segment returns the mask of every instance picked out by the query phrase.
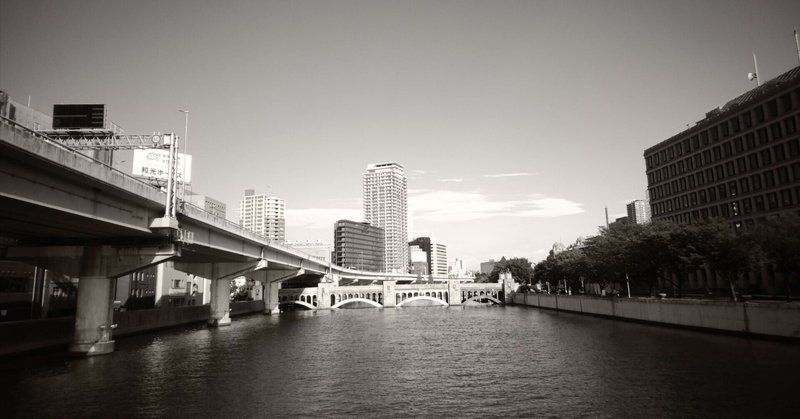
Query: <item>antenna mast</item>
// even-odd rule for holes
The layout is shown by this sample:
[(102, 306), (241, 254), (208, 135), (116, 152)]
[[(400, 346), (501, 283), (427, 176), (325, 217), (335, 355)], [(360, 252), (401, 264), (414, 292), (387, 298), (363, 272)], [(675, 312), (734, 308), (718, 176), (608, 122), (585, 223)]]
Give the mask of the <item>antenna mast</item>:
[(796, 29), (796, 27), (795, 27), (793, 32), (796, 44), (796, 47), (798, 55), (798, 60), (800, 63), (800, 38)]

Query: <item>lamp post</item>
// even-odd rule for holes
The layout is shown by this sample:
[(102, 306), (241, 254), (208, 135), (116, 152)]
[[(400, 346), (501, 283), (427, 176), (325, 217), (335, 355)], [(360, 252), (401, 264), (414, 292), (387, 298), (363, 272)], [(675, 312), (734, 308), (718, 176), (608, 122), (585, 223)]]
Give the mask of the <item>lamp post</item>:
[[(184, 155), (188, 158), (188, 128), (189, 110), (178, 109), (178, 111), (185, 114), (185, 121), (184, 142)], [(185, 194), (185, 180), (186, 172), (185, 174), (186, 161), (184, 160), (182, 167), (182, 172), (181, 170), (183, 180), (181, 184), (182, 184)], [(189, 191), (191, 194), (191, 184)], [(184, 199), (186, 198), (184, 195)]]

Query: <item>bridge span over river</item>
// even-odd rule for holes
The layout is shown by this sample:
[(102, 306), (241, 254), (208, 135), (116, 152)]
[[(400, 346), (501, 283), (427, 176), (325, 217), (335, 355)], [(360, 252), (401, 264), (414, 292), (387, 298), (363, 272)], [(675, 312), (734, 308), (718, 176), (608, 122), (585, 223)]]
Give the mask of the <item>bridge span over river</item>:
[[(358, 291), (359, 295), (375, 294), (375, 298), (364, 298), (386, 306), (399, 305), (392, 281), (410, 282), (413, 277), (351, 270), (319, 261), (300, 251), (282, 245), (190, 205), (172, 205), (164, 191), (60, 143), (52, 138), (0, 116), (0, 259), (20, 261), (79, 279), (74, 341), (69, 349), (74, 353), (92, 355), (113, 352), (112, 328), (112, 279), (170, 260), (178, 270), (211, 280), (210, 326), (222, 326), (230, 323), (229, 311), (230, 278), (244, 275), (262, 287), (267, 313), (278, 312), (280, 283), (303, 276), (319, 278), (320, 284), (316, 307), (312, 298), (309, 304), (314, 308), (333, 307), (355, 297), (356, 292), (337, 291), (334, 285), (343, 280), (383, 283), (378, 291)], [(464, 298), (449, 299), (461, 285), (459, 281), (449, 281), (446, 291), (436, 291), (436, 297), (451, 305)], [(399, 296), (410, 295), (398, 289)]]

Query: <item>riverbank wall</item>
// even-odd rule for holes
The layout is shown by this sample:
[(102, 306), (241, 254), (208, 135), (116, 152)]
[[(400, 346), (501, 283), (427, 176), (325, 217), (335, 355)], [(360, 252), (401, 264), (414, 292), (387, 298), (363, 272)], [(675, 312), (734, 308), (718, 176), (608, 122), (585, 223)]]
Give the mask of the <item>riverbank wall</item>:
[(800, 343), (800, 302), (736, 302), (704, 300), (606, 297), (558, 295), (552, 294), (528, 294), (514, 293), (512, 300), (514, 304), (552, 310), (598, 316), (622, 320), (750, 336), (787, 340)]
[[(56, 318), (37, 320), (8, 322), (0, 323), (0, 356), (3, 356), (53, 347), (68, 346), (74, 336), (75, 317), (61, 317)], [(210, 316), (210, 306), (206, 305), (194, 306), (168, 307), (155, 309), (114, 312), (114, 322), (117, 326), (113, 333), (114, 339), (128, 335), (191, 324), (207, 322)], [(231, 303), (231, 317), (254, 313), (264, 313), (264, 301), (246, 301)]]

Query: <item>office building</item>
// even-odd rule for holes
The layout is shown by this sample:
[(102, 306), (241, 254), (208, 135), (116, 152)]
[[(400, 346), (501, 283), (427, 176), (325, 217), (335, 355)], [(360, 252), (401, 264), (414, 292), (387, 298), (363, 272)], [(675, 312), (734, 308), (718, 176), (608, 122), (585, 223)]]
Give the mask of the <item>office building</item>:
[(339, 220), (334, 225), (334, 250), (333, 255), (335, 264), (344, 268), (375, 272), (383, 272), (385, 267), (384, 232), (382, 228), (370, 225), (369, 223), (346, 220)]
[(686, 224), (694, 223), (710, 218), (727, 218), (736, 227), (749, 225), (772, 214), (800, 210), (800, 136), (797, 129), (800, 115), (800, 66), (789, 71), (708, 112), (705, 118), (686, 130), (644, 151), (649, 194), (653, 220), (663, 219)]
[(281, 243), (285, 242), (285, 201), (280, 198), (264, 195), (263, 194), (257, 195), (254, 190), (250, 189), (245, 191), (245, 196), (240, 202), (240, 219), (239, 223), (242, 227), (255, 232), (272, 240)]
[(414, 274), (427, 276), (429, 273), (428, 254), (419, 247), (419, 246), (413, 245), (409, 246), (409, 251), (411, 266), (411, 273)]
[(488, 260), (490, 261), (480, 263), (480, 273), (483, 274), (489, 274), (493, 271), (497, 261), (493, 259)]
[(410, 248), (412, 247), (416, 247), (425, 252), (427, 265), (427, 272), (435, 276), (448, 276), (447, 252), (446, 245), (434, 241), (429, 237), (418, 237), (408, 243)]
[(408, 272), (409, 257), (408, 252), (407, 227), (407, 183), (404, 173), (404, 168), (396, 162), (369, 164), (363, 175), (363, 199), (364, 221), (384, 230), (385, 272), (403, 273)]
[(185, 201), (217, 217), (225, 219), (226, 217), (226, 205), (225, 203), (207, 196), (186, 191), (184, 197)]
[(634, 200), (626, 205), (627, 211), (627, 216), (628, 222), (635, 224), (646, 224), (650, 222), (651, 218), (650, 210), (650, 206), (648, 202), (644, 200)]

